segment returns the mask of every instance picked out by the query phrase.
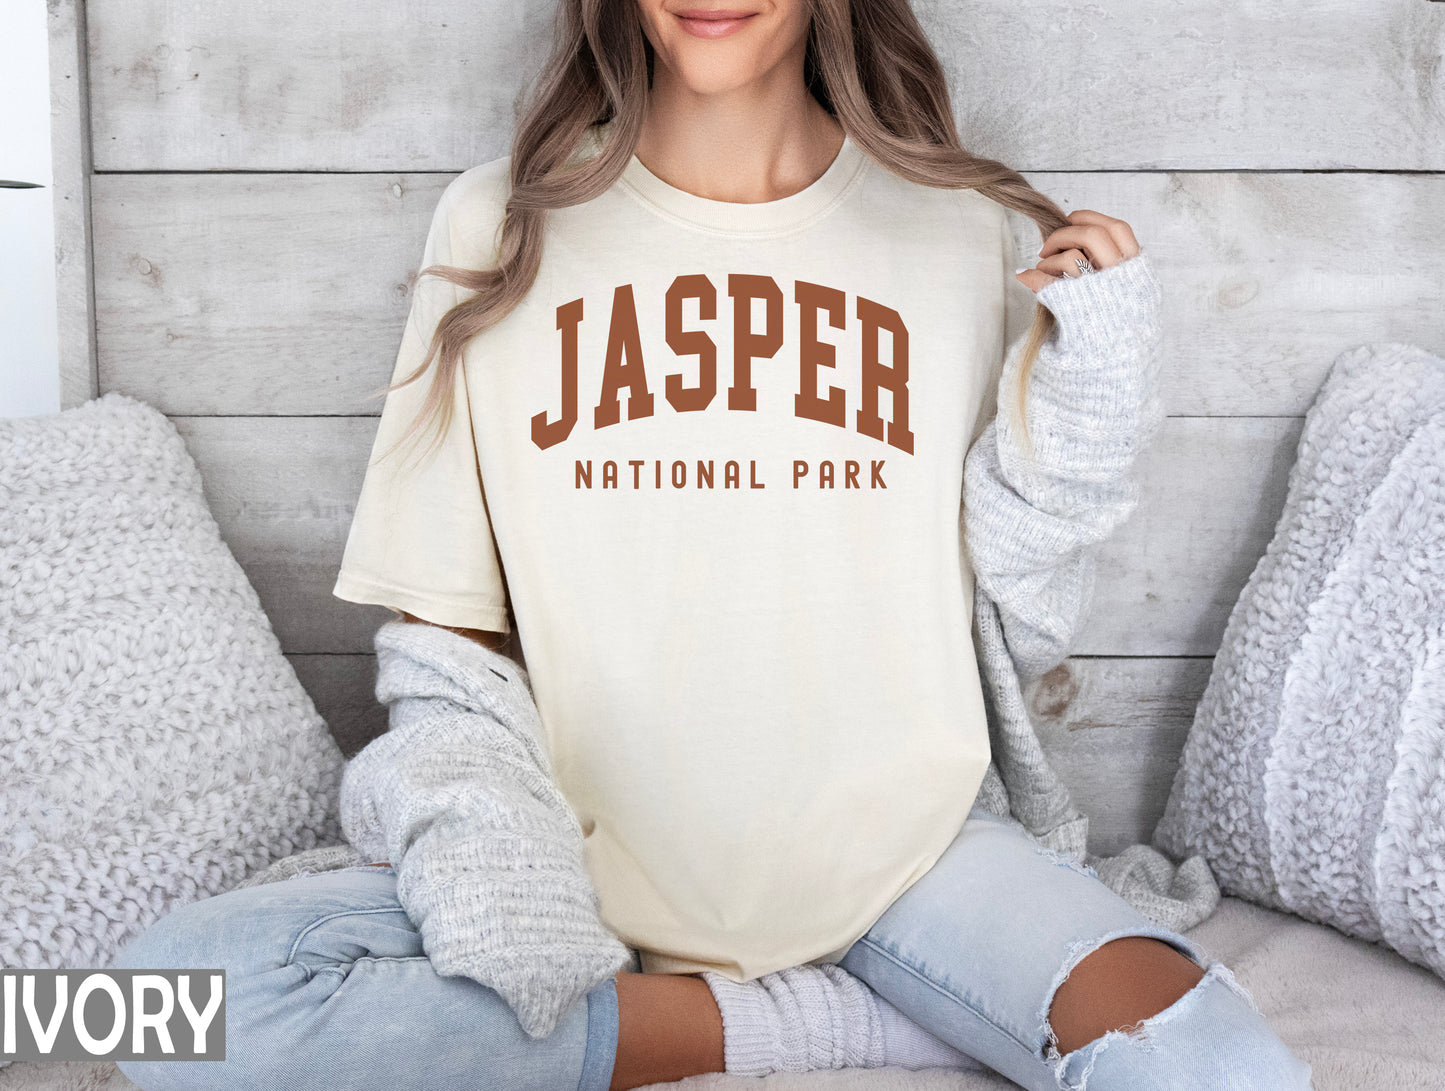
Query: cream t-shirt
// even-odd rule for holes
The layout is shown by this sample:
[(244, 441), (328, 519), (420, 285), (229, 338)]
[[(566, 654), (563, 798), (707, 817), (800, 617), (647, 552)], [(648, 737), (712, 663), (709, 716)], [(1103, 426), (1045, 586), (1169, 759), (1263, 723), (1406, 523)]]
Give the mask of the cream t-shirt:
[[(992, 414), (1005, 346), (1027, 320), (1033, 296), (1012, 277), (1015, 253), (1004, 207), (972, 190), (940, 190), (907, 182), (872, 163), (850, 139), (823, 175), (796, 194), (756, 205), (710, 200), (668, 185), (633, 156), (620, 181), (591, 203), (550, 212), (540, 275), (519, 307), (468, 345), (456, 388), (456, 416), (441, 455), (418, 471), (374, 459), (418, 410), (429, 376), (387, 397), (333, 593), (341, 599), (389, 606), (443, 625), (510, 631), (514, 620), (560, 786), (579, 817), (604, 919), (654, 973), (715, 970), (740, 981), (804, 962), (838, 959), (943, 852), (965, 821), (991, 756), (972, 631), (973, 577), (962, 541), (962, 476), (966, 451)], [(435, 212), (421, 263), (492, 266), (509, 179), (506, 157), (468, 169), (447, 186)], [(413, 371), (440, 316), (463, 295), (448, 281), (419, 280), (392, 381)]]

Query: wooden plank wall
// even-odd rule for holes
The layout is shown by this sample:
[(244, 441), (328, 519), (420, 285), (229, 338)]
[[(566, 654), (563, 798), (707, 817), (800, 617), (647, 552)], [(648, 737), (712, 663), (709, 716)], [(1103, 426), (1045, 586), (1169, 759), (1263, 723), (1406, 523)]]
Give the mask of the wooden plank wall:
[(82, 403), (98, 393), (95, 351), (89, 182), (91, 178), (85, 18), (84, 0), (49, 0), (48, 17), (52, 160), (60, 395), (62, 409)]
[[(1145, 500), (1101, 556), (1095, 608), (1073, 658), (1029, 692), (1037, 720), (1093, 823), (1093, 849), (1108, 853), (1152, 833), (1230, 610), (1277, 521), (1303, 415), (1334, 356), (1363, 341), (1401, 340), (1444, 351), (1445, 180), (1445, 5), (1424, 0), (1120, 0), (1116, 3), (919, 0), (918, 9), (950, 71), (959, 126), (970, 148), (1018, 167), (1065, 208), (1093, 207), (1127, 219), (1153, 254), (1165, 287), (1167, 424), (1142, 464)], [(387, 612), (340, 602), (329, 595), (376, 422), (365, 393), (387, 381), (407, 308), (406, 273), (415, 268), (436, 196), (458, 171), (506, 153), (516, 97), (545, 52), (551, 5), (438, 0), (421, 6), (369, 0), (201, 5), (170, 0), (92, 0), (87, 9), (98, 390), (121, 390), (157, 405), (176, 422), (200, 466), (222, 531), (259, 591), (291, 662), (349, 751), (382, 728), (369, 638)], [(1037, 248), (1038, 232), (1019, 220), (1025, 253)]]

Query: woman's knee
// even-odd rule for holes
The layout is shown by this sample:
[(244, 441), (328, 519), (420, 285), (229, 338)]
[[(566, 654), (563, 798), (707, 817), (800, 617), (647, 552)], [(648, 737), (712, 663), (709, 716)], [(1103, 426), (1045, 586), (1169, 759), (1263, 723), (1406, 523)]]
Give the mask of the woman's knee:
[(1051, 998), (1048, 1017), (1051, 1041), (1061, 1053), (1068, 1053), (1112, 1030), (1133, 1026), (1176, 1002), (1204, 976), (1204, 967), (1164, 940), (1151, 936), (1129, 935), (1111, 939), (1090, 950), (1068, 973)]
[(227, 923), (239, 917), (242, 911), (237, 902), (243, 892), (233, 890), (172, 907), (121, 946), (111, 964), (117, 969), (175, 969), (228, 968), (242, 951)]
[[(381, 941), (414, 954), (419, 947), (414, 928), (396, 898), (394, 874), (385, 871), (356, 868), (302, 875), (271, 883), (231, 890), (171, 909), (121, 948), (114, 965), (130, 968), (224, 968), (237, 975), (254, 974), (290, 964), (306, 946), (307, 938), (326, 934), (329, 922), (359, 915), (389, 922), (383, 927), (373, 927), (357, 933), (364, 942)], [(361, 952), (355, 944), (338, 948), (334, 957), (343, 960)]]
[[(1075, 991), (1071, 1002), (1086, 1004), (1092, 998), (1101, 1008), (1084, 1019), (1093, 1023), (1090, 1030), (1056, 1038), (1051, 1024), (1047, 1054), (1060, 1087), (1073, 1091), (1219, 1086), (1236, 1091), (1309, 1091), (1311, 1067), (1293, 1054), (1268, 1024), (1251, 995), (1221, 961), (1195, 958), (1153, 937), (1118, 937), (1094, 950), (1107, 952), (1093, 964), (1094, 982), (1087, 992)], [(1132, 995), (1117, 971), (1132, 962), (1138, 972), (1165, 974), (1168, 983)], [(1090, 962), (1093, 952), (1076, 963), (1076, 971)], [(1119, 939), (1137, 940), (1131, 944), (1118, 944)], [(1114, 980), (1103, 980), (1112, 968)]]
[(385, 952), (420, 950), (415, 931), (380, 874), (351, 878), (354, 873), (339, 872), (297, 877), (272, 884), (234, 890), (180, 906), (161, 917), (123, 947), (112, 964), (118, 968), (220, 970), (224, 975), (224, 1061), (117, 1061), (123, 1073), (144, 1090), (262, 1087), (269, 1078), (262, 1069), (285, 1053), (285, 1038), (307, 1023), (311, 1009), (321, 1004), (344, 976), (349, 962), (370, 954), (376, 936)]
[[(207, 1033), (221, 1040), (209, 1042), (207, 1048), (218, 1049), (225, 1059), (205, 1061), (177, 1059), (158, 1056), (154, 1059), (120, 1059), (115, 1062), (122, 1073), (142, 1091), (193, 1091), (250, 1086), (252, 1073), (240, 1073), (234, 1061), (236, 1037), (244, 1032), (244, 1015), (235, 998), (237, 979), (253, 970), (259, 958), (271, 957), (273, 953), (252, 952), (234, 938), (218, 946), (229, 930), (225, 927), (227, 893), (175, 908), (158, 919), (123, 947), (113, 962), (115, 968), (143, 970), (218, 970), (222, 972), (223, 1002)], [(153, 1038), (146, 1043), (148, 1052), (165, 1048)]]

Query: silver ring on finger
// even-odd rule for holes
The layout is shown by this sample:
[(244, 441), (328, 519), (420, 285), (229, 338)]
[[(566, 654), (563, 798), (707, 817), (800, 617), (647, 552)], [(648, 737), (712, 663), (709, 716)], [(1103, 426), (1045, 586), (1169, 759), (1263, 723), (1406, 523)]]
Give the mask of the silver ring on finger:
[(1085, 258), (1074, 258), (1079, 270), (1078, 276), (1083, 276), (1097, 271), (1090, 261)]

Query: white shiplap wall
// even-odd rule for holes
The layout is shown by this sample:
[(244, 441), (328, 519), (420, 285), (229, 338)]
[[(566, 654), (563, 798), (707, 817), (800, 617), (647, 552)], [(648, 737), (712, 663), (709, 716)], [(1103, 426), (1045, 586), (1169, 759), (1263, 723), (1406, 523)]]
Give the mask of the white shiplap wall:
[[(1093, 821), (1093, 849), (1105, 853), (1151, 834), (1231, 607), (1277, 521), (1304, 411), (1336, 354), (1366, 340), (1404, 340), (1445, 351), (1445, 179), (1445, 4), (1421, 0), (1116, 0), (918, 2), (952, 77), (959, 127), (971, 149), (1015, 165), (1065, 208), (1092, 207), (1126, 218), (1153, 253), (1166, 291), (1168, 423), (1141, 465), (1146, 499), (1101, 556), (1096, 603), (1074, 657), (1029, 692), (1038, 724)], [(348, 749), (383, 726), (371, 693), (370, 635), (388, 613), (338, 602), (329, 594), (376, 421), (362, 394), (387, 380), (407, 308), (406, 287), (438, 193), (457, 172), (506, 152), (515, 96), (543, 56), (551, 5), (441, 0), (418, 6), (374, 0), (199, 5), (168, 0), (92, 0), (87, 9), (98, 390), (118, 389), (155, 404), (175, 420), (200, 466), (221, 528), (259, 592), (296, 670)], [(1036, 249), (1037, 233), (1022, 220), (1019, 233)]]

